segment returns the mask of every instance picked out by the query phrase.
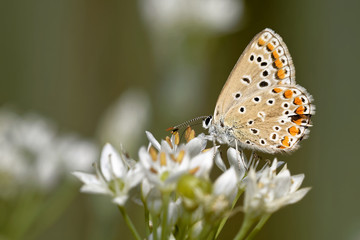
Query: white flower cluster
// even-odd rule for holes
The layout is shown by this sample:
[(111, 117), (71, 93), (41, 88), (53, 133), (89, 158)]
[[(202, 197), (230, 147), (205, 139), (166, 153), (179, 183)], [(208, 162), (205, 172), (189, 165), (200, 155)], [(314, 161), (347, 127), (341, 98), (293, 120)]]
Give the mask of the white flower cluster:
[[(141, 239), (126, 214), (125, 203), (129, 198), (142, 203), (147, 217), (146, 222), (148, 239), (216, 239), (228, 217), (238, 211), (233, 207), (241, 194), (245, 191), (244, 208), (245, 214), (255, 221), (260, 219), (264, 215), (274, 212), (283, 206), (297, 202), (307, 193), (308, 189), (299, 189), (304, 175), (291, 176), (286, 166), (276, 175), (276, 169), (279, 165), (275, 158), (271, 166), (265, 166), (256, 173), (255, 164), (246, 160), (241, 153), (232, 148), (228, 149), (227, 156), (230, 165), (228, 169), (220, 156), (217, 145), (206, 150), (208, 142), (207, 137), (201, 134), (196, 137), (194, 131), (188, 128), (185, 133), (186, 144), (179, 144), (179, 136), (177, 132), (159, 143), (150, 132), (146, 133), (150, 142), (148, 148), (142, 147), (139, 151), (139, 161), (135, 161), (129, 158), (123, 150), (119, 154), (110, 144), (106, 144), (101, 155), (100, 163), (96, 167), (96, 175), (79, 172), (74, 173), (84, 184), (82, 188), (82, 192), (105, 194), (111, 196), (114, 203), (118, 205), (136, 239)], [(214, 162), (224, 172), (214, 180), (211, 180), (210, 174)]]
[(73, 135), (65, 135), (59, 136), (50, 122), (39, 115), (29, 114), (21, 116), (12, 111), (3, 109), (0, 112), (0, 186), (2, 190), (0, 193), (0, 197), (10, 197), (16, 195), (19, 189), (25, 189), (34, 188), (42, 190), (48, 190), (52, 189), (61, 177), (67, 176), (69, 171), (80, 170), (88, 170), (92, 162), (96, 159), (98, 152), (96, 145), (89, 141), (81, 139)]

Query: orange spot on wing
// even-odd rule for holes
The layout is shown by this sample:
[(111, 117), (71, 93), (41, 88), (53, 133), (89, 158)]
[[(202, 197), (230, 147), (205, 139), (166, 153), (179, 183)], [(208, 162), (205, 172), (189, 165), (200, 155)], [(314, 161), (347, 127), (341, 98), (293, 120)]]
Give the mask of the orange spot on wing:
[(279, 57), (279, 55), (276, 50), (272, 52), (272, 54), (273, 58), (278, 59)]
[(275, 61), (275, 65), (278, 69), (284, 66), (283, 65), (283, 64), (280, 59), (276, 59)]
[(284, 97), (287, 98), (291, 98), (293, 94), (294, 93), (290, 90), (286, 90), (284, 93)]
[(276, 93), (278, 93), (282, 91), (282, 89), (280, 88), (274, 88), (272, 91)]
[(299, 119), (293, 120), (291, 121), (294, 123), (298, 125), (301, 125), (302, 121), (302, 120), (300, 117)]
[(284, 79), (285, 77), (285, 70), (283, 69), (279, 69), (277, 73), (277, 75), (280, 79)]
[(258, 44), (261, 46), (265, 45), (266, 42), (261, 38), (258, 40)]
[(267, 44), (267, 49), (271, 51), (274, 49), (274, 46), (270, 43)]
[(302, 100), (298, 97), (296, 97), (293, 102), (293, 103), (297, 105), (301, 105), (302, 104)]
[(287, 148), (284, 146), (278, 146), (278, 148), (283, 149)]
[(285, 136), (283, 140), (280, 142), (284, 145), (282, 146), (289, 147), (290, 147), (289, 141), (289, 137), (287, 136)]
[(301, 106), (297, 108), (295, 112), (296, 113), (300, 115), (300, 114), (304, 114), (305, 108), (304, 106)]
[(292, 136), (296, 136), (300, 131), (297, 127), (293, 126), (289, 128), (288, 131)]

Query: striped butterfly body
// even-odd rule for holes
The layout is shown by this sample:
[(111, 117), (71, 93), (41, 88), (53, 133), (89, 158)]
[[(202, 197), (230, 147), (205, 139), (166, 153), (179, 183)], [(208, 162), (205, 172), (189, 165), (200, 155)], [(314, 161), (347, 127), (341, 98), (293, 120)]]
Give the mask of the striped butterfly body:
[(287, 47), (280, 36), (270, 29), (265, 29), (253, 38), (240, 57), (223, 88), (218, 98), (213, 116), (209, 116), (203, 121), (203, 125), (216, 140), (222, 144), (237, 145), (243, 148), (247, 148), (269, 153), (290, 152), (296, 149), (302, 139), (308, 135), (311, 115), (315, 114), (315, 107), (312, 103), (312, 97), (307, 93), (306, 89), (296, 84), (295, 79), (295, 69)]

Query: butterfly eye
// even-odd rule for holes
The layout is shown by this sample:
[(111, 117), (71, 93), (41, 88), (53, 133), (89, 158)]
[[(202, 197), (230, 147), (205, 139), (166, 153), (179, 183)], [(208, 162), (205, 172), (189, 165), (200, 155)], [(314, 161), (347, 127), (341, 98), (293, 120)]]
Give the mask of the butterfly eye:
[(206, 129), (208, 129), (211, 124), (212, 120), (212, 116), (211, 115), (209, 116), (205, 119), (203, 121), (203, 127)]

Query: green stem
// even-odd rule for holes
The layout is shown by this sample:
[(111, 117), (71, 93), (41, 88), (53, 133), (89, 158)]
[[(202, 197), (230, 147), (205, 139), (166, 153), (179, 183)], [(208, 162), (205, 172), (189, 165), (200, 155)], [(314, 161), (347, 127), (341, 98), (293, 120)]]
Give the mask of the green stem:
[(160, 218), (156, 215), (154, 216), (152, 216), (152, 220), (153, 226), (152, 230), (153, 238), (154, 240), (158, 240), (158, 230), (157, 232), (159, 224), (158, 218)]
[(263, 216), (258, 223), (251, 232), (246, 239), (246, 240), (250, 240), (254, 238), (256, 234), (260, 231), (269, 218), (270, 218), (271, 214), (267, 214)]
[(209, 234), (207, 239), (210, 240), (214, 240), (215, 238), (215, 234), (216, 234), (215, 230), (213, 231), (211, 231), (210, 234)]
[(252, 217), (247, 214), (245, 214), (244, 223), (243, 221), (241, 229), (238, 232), (234, 239), (235, 240), (241, 240), (245, 239), (246, 236), (253, 225), (256, 219)]
[(209, 236), (211, 232), (213, 225), (211, 223), (207, 222), (206, 222), (203, 224), (203, 228), (199, 236), (199, 239), (209, 239)]
[(179, 231), (177, 236), (174, 237), (178, 240), (185, 240), (187, 235), (189, 231), (189, 227), (191, 222), (191, 214), (186, 211), (185, 210), (181, 217), (178, 221), (177, 226), (179, 230)]
[(150, 224), (149, 215), (149, 211), (146, 205), (144, 205), (145, 225), (146, 226), (145, 229), (146, 236), (149, 236), (150, 234)]
[[(229, 217), (229, 215), (228, 215), (224, 218), (223, 218), (218, 228), (216, 235), (215, 234), (215, 238), (216, 240), (222, 230)], [(243, 189), (239, 189), (239, 190), (232, 204), (231, 209), (232, 210), (235, 206), (239, 198), (242, 194), (244, 191)]]
[(169, 195), (166, 193), (164, 193), (163, 196), (163, 203), (161, 226), (161, 240), (167, 240), (168, 238), (167, 234), (168, 230), (168, 215)]
[(184, 230), (188, 229), (183, 225), (181, 226), (179, 226), (179, 232), (177, 237), (176, 235), (176, 239), (180, 240), (184, 240), (186, 235), (186, 231)]
[(133, 237), (137, 240), (141, 240), (141, 238), (134, 225), (129, 217), (126, 212), (124, 207), (120, 206), (118, 206), (119, 209), (126, 223), (130, 230), (133, 235)]

